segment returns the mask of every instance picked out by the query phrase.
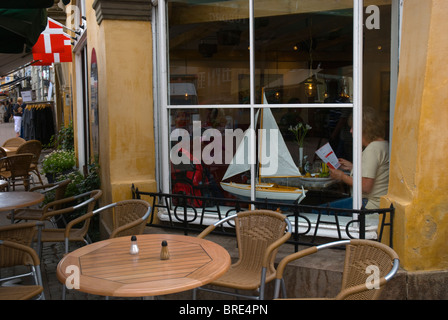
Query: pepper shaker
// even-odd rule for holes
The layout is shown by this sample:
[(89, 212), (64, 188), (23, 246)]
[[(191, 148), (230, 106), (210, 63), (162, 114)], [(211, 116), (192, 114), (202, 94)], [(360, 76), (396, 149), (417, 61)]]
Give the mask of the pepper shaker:
[(167, 244), (166, 240), (162, 241), (162, 245), (161, 249), (160, 258), (162, 260), (168, 260), (170, 256)]
[(135, 255), (138, 254), (139, 250), (137, 243), (137, 239), (135, 235), (134, 234), (131, 238), (131, 242), (130, 253), (131, 255)]

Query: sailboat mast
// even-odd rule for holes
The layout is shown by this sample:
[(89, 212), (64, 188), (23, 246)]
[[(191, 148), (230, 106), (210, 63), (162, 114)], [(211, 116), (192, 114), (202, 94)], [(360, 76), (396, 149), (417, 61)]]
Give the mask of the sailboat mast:
[[(261, 183), (261, 166), (262, 162), (261, 159), (262, 151), (262, 147), (263, 143), (260, 143), (264, 140), (262, 138), (263, 130), (259, 130), (259, 136), (260, 134), (258, 141), (259, 141), (258, 146), (259, 150), (258, 155), (258, 167), (257, 165), (258, 171), (257, 173), (258, 177), (258, 182)], [(261, 108), (260, 121), (260, 129), (263, 129), (263, 114), (264, 108)], [(262, 87), (262, 104), (263, 104), (267, 103), (265, 95), (264, 87)]]
[[(261, 183), (261, 163), (262, 147), (262, 143), (258, 143), (259, 152), (258, 155), (258, 167), (257, 165), (258, 170), (257, 175), (258, 173), (258, 182)], [(260, 129), (264, 128), (263, 127), (263, 108), (261, 109), (260, 122)], [(259, 130), (259, 140), (257, 141), (263, 141), (262, 138), (263, 130)]]

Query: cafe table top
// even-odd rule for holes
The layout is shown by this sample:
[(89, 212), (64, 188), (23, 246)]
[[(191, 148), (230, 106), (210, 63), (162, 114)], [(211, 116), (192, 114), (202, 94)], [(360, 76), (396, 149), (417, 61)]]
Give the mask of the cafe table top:
[(9, 211), (30, 206), (40, 203), (44, 200), (44, 194), (36, 192), (20, 191), (10, 191), (8, 192), (0, 192), (0, 211)]
[[(226, 249), (219, 245), (208, 240), (189, 236), (170, 234), (144, 234), (136, 236), (139, 250), (137, 255), (130, 254), (131, 236), (108, 239), (84, 246), (66, 255), (59, 263), (57, 269), (57, 276), (60, 282), (64, 284), (69, 283), (69, 288), (96, 295), (120, 297), (139, 297), (164, 295), (189, 290), (207, 284), (221, 277), (229, 268), (231, 263), (230, 256)], [(166, 241), (170, 256), (168, 260), (160, 260), (162, 241)]]

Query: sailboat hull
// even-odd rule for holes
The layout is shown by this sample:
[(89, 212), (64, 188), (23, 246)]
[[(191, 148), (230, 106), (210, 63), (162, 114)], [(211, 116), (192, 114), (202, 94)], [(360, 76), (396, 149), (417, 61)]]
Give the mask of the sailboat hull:
[[(275, 184), (267, 183), (261, 183), (256, 185), (256, 200), (262, 201), (266, 200), (270, 200), (276, 202), (294, 203), (295, 202), (300, 203), (304, 199), (306, 195), (306, 191), (302, 189), (292, 187), (280, 186)], [(226, 191), (242, 199), (251, 199), (251, 186), (248, 184), (237, 183), (231, 182), (221, 182), (221, 187)]]

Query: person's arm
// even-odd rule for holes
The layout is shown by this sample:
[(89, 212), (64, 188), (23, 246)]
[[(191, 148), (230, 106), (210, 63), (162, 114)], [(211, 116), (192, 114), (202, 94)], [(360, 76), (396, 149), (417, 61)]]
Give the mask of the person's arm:
[[(353, 186), (353, 178), (350, 176), (346, 174), (341, 170), (330, 169), (330, 176), (334, 179), (339, 180), (346, 184), (350, 186)], [(372, 190), (375, 180), (375, 179), (364, 177), (362, 177), (362, 192), (365, 193), (370, 193)]]

